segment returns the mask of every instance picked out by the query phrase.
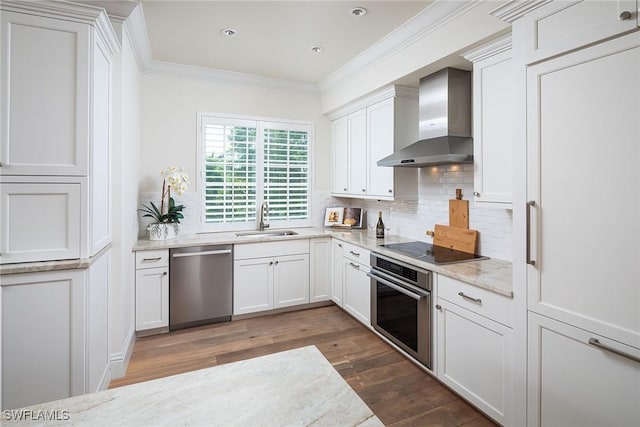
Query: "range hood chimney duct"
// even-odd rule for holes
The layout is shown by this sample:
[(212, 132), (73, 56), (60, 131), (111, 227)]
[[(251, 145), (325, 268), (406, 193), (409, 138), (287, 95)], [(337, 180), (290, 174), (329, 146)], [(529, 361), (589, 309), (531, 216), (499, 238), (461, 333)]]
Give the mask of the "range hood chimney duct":
[(471, 136), (471, 72), (452, 68), (447, 68), (420, 79), (419, 94), (419, 141), (408, 146), (377, 162), (378, 166), (401, 167), (419, 167), (448, 164), (473, 163), (473, 144)]

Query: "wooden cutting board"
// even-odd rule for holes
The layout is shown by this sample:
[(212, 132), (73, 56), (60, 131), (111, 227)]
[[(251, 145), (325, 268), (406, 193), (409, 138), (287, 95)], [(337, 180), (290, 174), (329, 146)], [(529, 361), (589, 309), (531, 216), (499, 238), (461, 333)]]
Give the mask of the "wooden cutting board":
[(433, 245), (450, 248), (468, 253), (475, 253), (476, 249), (478, 231), (474, 230), (437, 224), (435, 225)]
[(452, 227), (467, 229), (469, 228), (469, 200), (458, 200), (450, 199), (449, 202), (449, 225)]
[(449, 200), (449, 224), (451, 227), (464, 228), (469, 229), (469, 204), (468, 200), (462, 200), (462, 189), (456, 189), (456, 199)]

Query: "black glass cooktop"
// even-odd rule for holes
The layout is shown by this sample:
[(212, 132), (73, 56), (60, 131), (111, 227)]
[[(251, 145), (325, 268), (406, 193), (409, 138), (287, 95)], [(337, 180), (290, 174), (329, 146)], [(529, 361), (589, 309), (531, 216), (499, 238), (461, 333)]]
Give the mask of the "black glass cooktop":
[(406, 255), (410, 257), (435, 264), (447, 264), (485, 259), (489, 258), (482, 256), (464, 252), (419, 241), (412, 241), (414, 242), (394, 243), (381, 245), (386, 249)]

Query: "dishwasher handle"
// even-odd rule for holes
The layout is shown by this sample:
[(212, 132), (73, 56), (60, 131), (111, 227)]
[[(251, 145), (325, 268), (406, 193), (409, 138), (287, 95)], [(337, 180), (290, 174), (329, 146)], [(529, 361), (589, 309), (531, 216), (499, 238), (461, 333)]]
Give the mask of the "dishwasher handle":
[(199, 256), (214, 255), (218, 255), (229, 254), (231, 253), (231, 249), (225, 249), (223, 250), (202, 251), (192, 252), (175, 253), (172, 255), (174, 258), (185, 257)]

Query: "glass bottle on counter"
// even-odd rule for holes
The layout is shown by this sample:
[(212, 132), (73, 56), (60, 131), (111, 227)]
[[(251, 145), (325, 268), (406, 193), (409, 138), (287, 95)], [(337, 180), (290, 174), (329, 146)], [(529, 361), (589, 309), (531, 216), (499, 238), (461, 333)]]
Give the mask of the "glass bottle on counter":
[(376, 238), (384, 238), (384, 224), (382, 218), (382, 211), (379, 211), (378, 220), (376, 226)]

